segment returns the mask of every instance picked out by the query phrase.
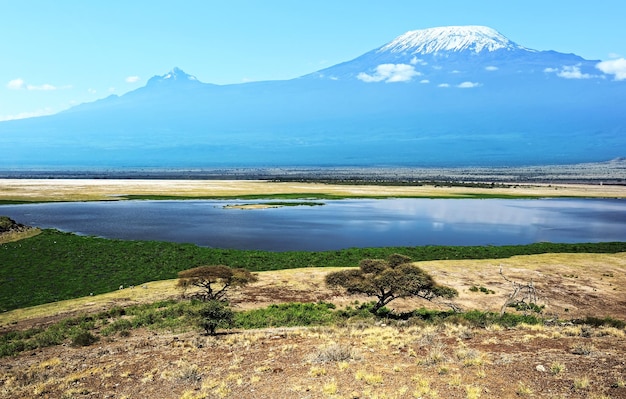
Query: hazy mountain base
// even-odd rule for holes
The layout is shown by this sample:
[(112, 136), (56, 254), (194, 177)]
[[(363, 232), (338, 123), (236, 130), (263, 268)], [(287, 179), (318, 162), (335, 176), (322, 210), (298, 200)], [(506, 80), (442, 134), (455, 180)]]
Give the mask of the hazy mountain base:
[(605, 162), (564, 165), (521, 166), (515, 167), (461, 167), (439, 168), (413, 167), (323, 167), (233, 167), (211, 168), (11, 168), (0, 171), (0, 178), (55, 178), (88, 179), (92, 178), (107, 179), (160, 179), (255, 180), (309, 181), (352, 182), (379, 182), (383, 183), (414, 182), (491, 182), (510, 183), (525, 182), (548, 183), (557, 182), (561, 183), (626, 184), (626, 159), (621, 158)]

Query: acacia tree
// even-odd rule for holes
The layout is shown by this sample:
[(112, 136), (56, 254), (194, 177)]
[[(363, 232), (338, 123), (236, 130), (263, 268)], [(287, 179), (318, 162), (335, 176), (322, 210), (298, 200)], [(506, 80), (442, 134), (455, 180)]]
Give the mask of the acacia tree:
[(232, 288), (241, 287), (253, 282), (257, 281), (257, 277), (246, 269), (240, 268), (232, 268), (222, 265), (213, 265), (211, 266), (202, 266), (182, 271), (178, 273), (179, 280), (177, 286), (185, 290), (191, 287), (197, 287), (202, 290), (198, 297), (205, 301), (224, 301), (227, 291)]
[(372, 310), (375, 313), (394, 299), (410, 297), (419, 297), (430, 301), (437, 297), (450, 298), (457, 296), (458, 292), (452, 288), (436, 284), (432, 277), (420, 268), (412, 263), (410, 258), (399, 254), (392, 254), (387, 260), (377, 259), (365, 259), (360, 262), (358, 269), (351, 269), (330, 273), (325, 277), (326, 284), (332, 287), (342, 287), (350, 294), (362, 294), (376, 297), (377, 301)]

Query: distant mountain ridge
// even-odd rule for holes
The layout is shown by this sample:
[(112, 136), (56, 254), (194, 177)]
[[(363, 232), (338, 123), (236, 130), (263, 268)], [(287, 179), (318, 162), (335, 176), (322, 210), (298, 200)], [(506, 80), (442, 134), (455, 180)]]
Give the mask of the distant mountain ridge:
[(503, 166), (599, 162), (626, 156), (626, 84), (598, 69), (599, 61), (587, 60), (573, 54), (527, 49), (492, 29), (480, 26), (452, 26), (411, 31), (352, 60), (292, 80), (223, 85), (205, 83), (177, 68), (150, 79), (145, 86), (121, 96), (114, 96), (77, 106), (53, 116), (0, 122), (0, 168), (32, 166), (191, 167), (238, 166)]

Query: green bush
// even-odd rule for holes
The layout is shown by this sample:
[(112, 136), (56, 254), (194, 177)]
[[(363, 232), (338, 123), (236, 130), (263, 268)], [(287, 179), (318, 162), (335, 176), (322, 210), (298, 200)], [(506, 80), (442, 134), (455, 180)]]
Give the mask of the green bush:
[(109, 324), (101, 330), (101, 335), (106, 336), (111, 335), (117, 333), (122, 333), (123, 331), (127, 331), (133, 328), (133, 323), (128, 319), (119, 319)]
[(354, 307), (348, 306), (335, 312), (336, 316), (341, 319), (371, 319), (376, 317), (372, 311), (376, 302), (367, 302), (362, 304), (358, 304), (358, 300)]
[(501, 317), (499, 314), (492, 312), (485, 312), (477, 310), (474, 310), (458, 314), (472, 324), (478, 327), (485, 327), (492, 324), (497, 324), (506, 327), (512, 327), (522, 323), (529, 324), (540, 324), (543, 322), (540, 318), (530, 315), (524, 315), (508, 313), (504, 313)]
[(250, 329), (255, 328), (278, 327), (299, 326), (322, 325), (329, 324), (337, 319), (333, 310), (335, 305), (323, 303), (297, 303), (275, 304), (265, 308), (236, 313), (234, 319), (234, 326), (239, 328)]
[(542, 312), (545, 307), (545, 305), (538, 305), (532, 302), (531, 303), (521, 302), (516, 302), (508, 305), (508, 307), (514, 308), (515, 310), (524, 312), (529, 311), (536, 313), (542, 313)]
[(199, 326), (204, 329), (207, 335), (216, 335), (216, 328), (227, 328), (231, 326), (233, 321), (234, 315), (228, 304), (222, 301), (215, 300), (211, 300), (202, 305), (198, 313), (199, 317)]
[(588, 316), (586, 318), (573, 320), (573, 324), (581, 324), (590, 325), (596, 327), (606, 326), (613, 327), (620, 329), (626, 328), (626, 322), (622, 320), (616, 319), (609, 316), (603, 318)]
[(85, 331), (83, 330), (78, 332), (72, 336), (72, 345), (75, 346), (88, 346), (98, 341), (98, 337), (97, 337), (90, 332), (89, 331)]
[(18, 340), (19, 341), (0, 343), (0, 357), (11, 356), (17, 355), (20, 352), (26, 350), (26, 345), (24, 341)]
[(483, 286), (478, 287), (474, 285), (468, 289), (472, 292), (481, 292), (487, 294), (495, 294), (495, 291), (494, 291)]

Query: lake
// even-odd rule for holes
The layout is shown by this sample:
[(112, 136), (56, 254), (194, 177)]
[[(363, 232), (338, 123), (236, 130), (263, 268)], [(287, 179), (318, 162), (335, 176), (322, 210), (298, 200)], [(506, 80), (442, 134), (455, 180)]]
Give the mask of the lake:
[(272, 201), (200, 200), (168, 201), (117, 201), (0, 205), (0, 213), (24, 224), (101, 237), (135, 240), (153, 240), (192, 243), (202, 246), (220, 248), (253, 249), (275, 251), (302, 250), (312, 251), (331, 250), (353, 247), (412, 246), (429, 245), (507, 245), (546, 242), (572, 243), (583, 242), (626, 241), (626, 200), (610, 199), (384, 199), (346, 199), (318, 201), (323, 206), (294, 206), (263, 209), (233, 209), (226, 206)]

